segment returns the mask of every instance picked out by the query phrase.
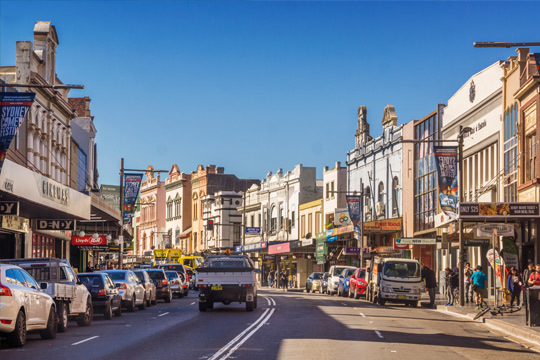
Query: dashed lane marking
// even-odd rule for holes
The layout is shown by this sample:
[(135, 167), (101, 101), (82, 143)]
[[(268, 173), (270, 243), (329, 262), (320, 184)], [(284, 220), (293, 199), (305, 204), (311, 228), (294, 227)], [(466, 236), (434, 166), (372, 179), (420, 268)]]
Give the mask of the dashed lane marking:
[(380, 332), (376, 330), (375, 331), (375, 332), (379, 338), (383, 339), (384, 338)]
[(362, 313), (360, 313), (361, 316), (365, 318), (366, 316)]
[(169, 314), (169, 312), (164, 312), (166, 313), (163, 313), (157, 316), (159, 317)]
[(78, 345), (82, 343), (86, 342), (99, 337), (100, 336), (94, 336), (89, 338), (88, 338), (72, 344), (70, 345)]
[(189, 305), (194, 305), (196, 303), (194, 302), (193, 302)]

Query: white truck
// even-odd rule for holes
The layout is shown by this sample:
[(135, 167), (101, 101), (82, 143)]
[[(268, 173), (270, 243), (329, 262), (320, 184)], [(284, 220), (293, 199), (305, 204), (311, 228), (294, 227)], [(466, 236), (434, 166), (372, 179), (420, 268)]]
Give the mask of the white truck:
[(58, 319), (57, 324), (59, 333), (67, 330), (69, 317), (74, 317), (79, 326), (87, 326), (91, 324), (93, 313), (91, 295), (85, 286), (80, 281), (67, 260), (62, 260), (55, 258), (28, 258), (26, 259), (5, 259), (0, 262), (17, 265), (26, 270), (39, 283), (42, 290), (53, 298), (56, 304)]
[(257, 295), (256, 270), (253, 263), (249, 257), (244, 255), (210, 255), (205, 259), (204, 263), (196, 269), (197, 286), (199, 290), (199, 310), (202, 312), (213, 308), (215, 302), (221, 302), (227, 306), (233, 302), (246, 303), (246, 311), (253, 311), (257, 306)]
[(422, 293), (424, 290), (424, 284), (421, 278), (421, 267), (419, 261), (412, 259), (390, 258), (383, 258), (375, 257), (370, 269), (371, 279), (368, 285), (368, 299), (383, 306), (387, 302), (391, 302), (404, 303), (406, 306), (417, 307)]

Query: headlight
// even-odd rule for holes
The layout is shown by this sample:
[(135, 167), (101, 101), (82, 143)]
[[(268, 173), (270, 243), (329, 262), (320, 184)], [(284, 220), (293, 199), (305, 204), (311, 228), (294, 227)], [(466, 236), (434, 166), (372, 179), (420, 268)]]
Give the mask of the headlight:
[(383, 288), (383, 292), (392, 293), (393, 291), (393, 289), (392, 288), (388, 286), (384, 286)]
[(350, 282), (348, 281), (346, 281), (346, 285), (349, 286), (350, 284)]
[(415, 289), (417, 288), (413, 289), (410, 291), (410, 294), (420, 294), (420, 293), (419, 289)]

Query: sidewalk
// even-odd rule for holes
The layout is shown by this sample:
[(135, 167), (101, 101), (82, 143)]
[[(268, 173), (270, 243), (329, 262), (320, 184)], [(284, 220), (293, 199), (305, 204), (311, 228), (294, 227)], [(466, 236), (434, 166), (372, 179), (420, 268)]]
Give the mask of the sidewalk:
[[(525, 343), (534, 350), (540, 352), (540, 327), (531, 327), (526, 324), (526, 313), (524, 308), (517, 312), (511, 314), (495, 315), (488, 313), (478, 320), (472, 320), (479, 310), (475, 310), (475, 303), (466, 303), (463, 307), (458, 305), (448, 306), (444, 305), (446, 301), (442, 295), (437, 295), (436, 300), (436, 310), (450, 315), (468, 319), (475, 322), (482, 323), (491, 329), (519, 343)], [(428, 297), (422, 299), (423, 302), (429, 302)], [(488, 302), (489, 306), (493, 306), (492, 302)]]

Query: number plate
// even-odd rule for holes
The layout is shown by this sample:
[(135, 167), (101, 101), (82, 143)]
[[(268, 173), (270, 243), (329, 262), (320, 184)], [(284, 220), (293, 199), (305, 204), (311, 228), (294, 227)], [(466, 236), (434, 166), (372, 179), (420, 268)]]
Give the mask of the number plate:
[(397, 298), (400, 299), (406, 299), (406, 295), (397, 295)]
[(212, 285), (211, 288), (211, 290), (222, 290), (222, 286), (220, 285)]

